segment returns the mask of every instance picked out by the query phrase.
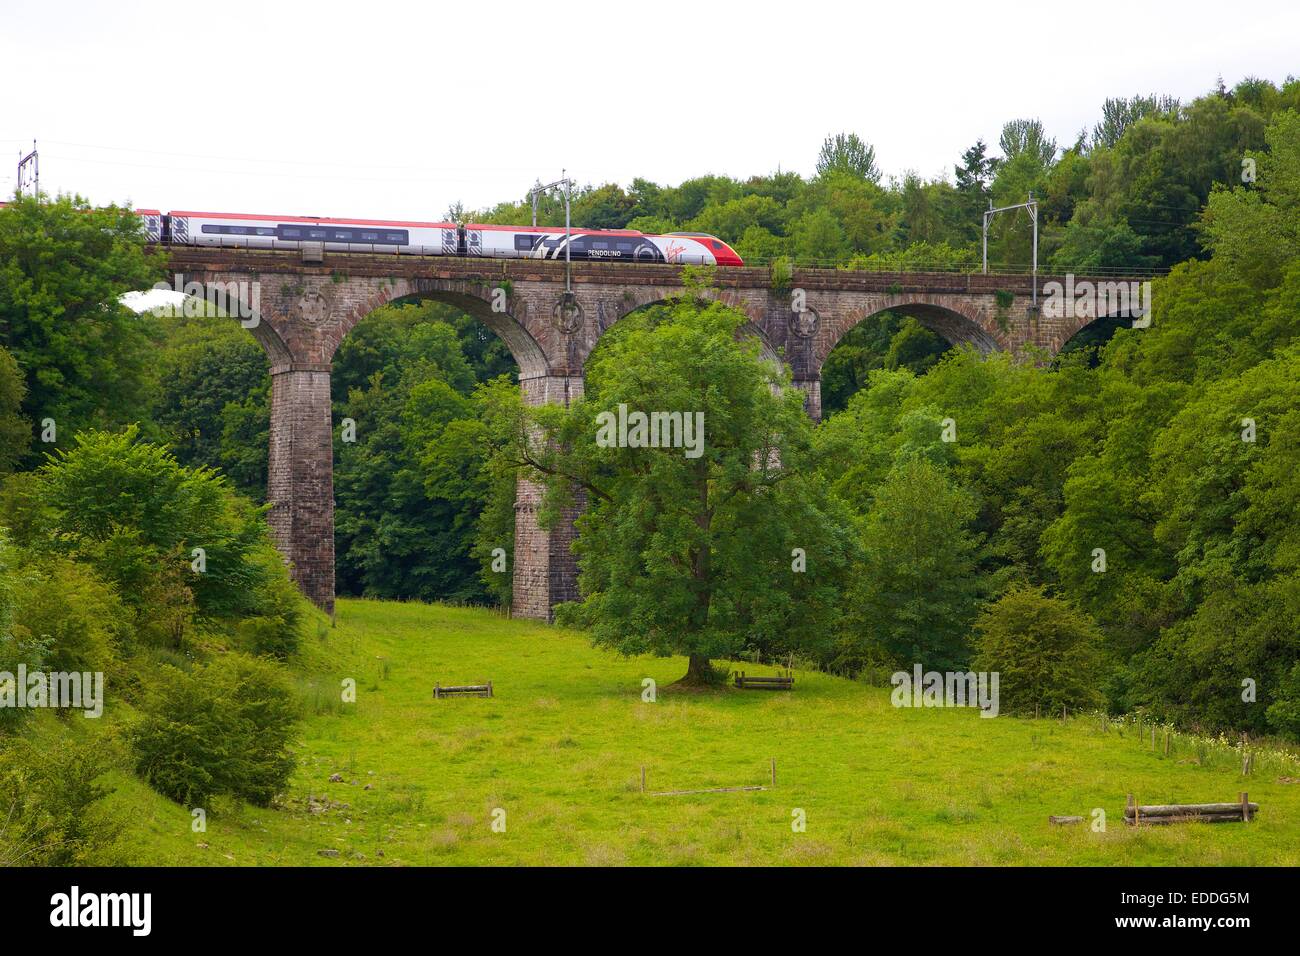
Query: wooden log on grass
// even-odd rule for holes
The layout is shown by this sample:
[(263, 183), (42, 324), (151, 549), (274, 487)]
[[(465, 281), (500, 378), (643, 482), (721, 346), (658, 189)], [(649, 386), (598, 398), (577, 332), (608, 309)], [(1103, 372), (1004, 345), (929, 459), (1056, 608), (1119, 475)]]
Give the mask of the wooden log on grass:
[[(1190, 804), (1182, 805), (1143, 805), (1136, 808), (1142, 818), (1186, 815), (1190, 813), (1210, 814), (1223, 813), (1235, 813), (1239, 819), (1242, 814), (1242, 804), (1239, 802)], [(1126, 807), (1124, 816), (1129, 817), (1134, 815), (1134, 808)], [(1258, 804), (1252, 803), (1248, 807), (1252, 814), (1258, 810)]]
[(1249, 801), (1247, 792), (1241, 792), (1237, 803), (1221, 803), (1137, 806), (1133, 797), (1129, 794), (1128, 805), (1125, 809), (1125, 822), (1129, 825), (1163, 825), (1182, 822), (1203, 822), (1210, 823), (1233, 822), (1249, 822), (1259, 810), (1259, 805)]
[[(1156, 826), (1198, 822), (1203, 823), (1240, 823), (1244, 822), (1240, 809), (1233, 812), (1209, 814), (1201, 813), (1191, 813), (1183, 815), (1169, 816), (1143, 816), (1137, 825), (1144, 826)], [(1135, 825), (1133, 820), (1125, 818), (1126, 824)]]

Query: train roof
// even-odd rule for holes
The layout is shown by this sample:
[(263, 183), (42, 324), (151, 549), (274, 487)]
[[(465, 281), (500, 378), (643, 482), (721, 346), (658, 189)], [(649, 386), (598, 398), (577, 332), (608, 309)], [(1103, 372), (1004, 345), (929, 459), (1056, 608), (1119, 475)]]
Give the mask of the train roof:
[(189, 217), (223, 219), (329, 224), (341, 225), (456, 228), (456, 223), (448, 222), (404, 221), (295, 216), (267, 214), (254, 214), (201, 211), (173, 210), (168, 214), (174, 217)]
[[(564, 231), (564, 226), (542, 226), (485, 224), (471, 223), (466, 225), (467, 229), (490, 231), (535, 232), (555, 233)], [(635, 230), (594, 229), (571, 226), (571, 231), (575, 233), (581, 232), (583, 235), (642, 236), (646, 234)]]

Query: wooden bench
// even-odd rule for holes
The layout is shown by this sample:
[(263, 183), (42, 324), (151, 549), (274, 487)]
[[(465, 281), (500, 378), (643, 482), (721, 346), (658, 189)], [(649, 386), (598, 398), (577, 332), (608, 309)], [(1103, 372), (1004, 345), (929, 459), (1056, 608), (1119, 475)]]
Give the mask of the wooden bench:
[(447, 686), (435, 685), (435, 699), (446, 697), (469, 697), (473, 696), (489, 698), (493, 697), (493, 689), (492, 682), (490, 681), (482, 685)]
[(792, 690), (794, 682), (793, 672), (780, 676), (747, 676), (743, 671), (737, 673), (735, 677), (735, 687), (742, 689), (783, 690)]

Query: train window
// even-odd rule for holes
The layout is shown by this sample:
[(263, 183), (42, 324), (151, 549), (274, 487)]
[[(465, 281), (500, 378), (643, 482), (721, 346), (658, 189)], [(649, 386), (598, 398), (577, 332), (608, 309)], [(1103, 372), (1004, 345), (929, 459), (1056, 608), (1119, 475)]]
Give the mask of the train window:
[(617, 242), (617, 249), (620, 251), (630, 252), (633, 248), (631, 242), (623, 241)]
[(379, 236), (377, 232), (361, 232), (361, 240), (371, 242), (378, 241)]
[(385, 234), (385, 239), (389, 242), (401, 244), (406, 244), (408, 239), (408, 233), (404, 232), (390, 232)]
[(326, 230), (320, 229), (312, 229), (308, 231), (309, 237), (313, 239), (324, 239), (328, 236)]
[(538, 237), (534, 235), (515, 234), (515, 250), (532, 250)]
[(592, 248), (597, 249), (608, 249), (610, 245), (606, 242), (602, 241), (592, 241)]
[(296, 239), (301, 238), (302, 232), (300, 229), (291, 227), (281, 227), (281, 233), (283, 238), (288, 239)]
[(256, 230), (256, 234), (260, 236), (275, 236), (275, 229), (264, 227), (258, 227)]

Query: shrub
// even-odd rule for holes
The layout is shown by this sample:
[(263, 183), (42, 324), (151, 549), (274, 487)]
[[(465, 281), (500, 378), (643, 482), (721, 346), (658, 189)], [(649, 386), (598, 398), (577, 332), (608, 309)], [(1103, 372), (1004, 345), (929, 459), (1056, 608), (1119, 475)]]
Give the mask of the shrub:
[(117, 595), (88, 568), (63, 558), (52, 558), (39, 564), (18, 589), (14, 615), (15, 633), (27, 642), (40, 641), (47, 647), (44, 666), (54, 671), (111, 671), (118, 658), (118, 650), (130, 630), (127, 613)]
[[(277, 618), (281, 623), (277, 638), (261, 651), (282, 656), (295, 648), (301, 601), (293, 591), (286, 568), (272, 545), (262, 510), (232, 492), (221, 475), (209, 469), (183, 467), (165, 448), (140, 440), (134, 425), (119, 433), (79, 432), (73, 449), (59, 452), (39, 470), (37, 483), (14, 482), (0, 501), (0, 513), (26, 513), (19, 541), (36, 550), (60, 552), (95, 567), (132, 611), (141, 642), (149, 645), (180, 647), (193, 619), (230, 621), (251, 617)], [(197, 549), (203, 549), (203, 568), (193, 567)]]
[(1266, 714), (1269, 725), (1278, 733), (1293, 740), (1300, 740), (1300, 662), (1297, 662), (1283, 680), (1277, 694), (1277, 699), (1268, 708)]
[(14, 358), (4, 347), (0, 345), (0, 474), (5, 474), (13, 470), (27, 454), (31, 436), (30, 422), (21, 414), (21, 406), (27, 390), (22, 371)]
[(285, 572), (281, 557), (269, 544), (255, 550), (247, 563), (256, 570), (244, 613), (251, 614), (236, 626), (241, 648), (253, 654), (284, 660), (296, 653), (300, 644), (304, 605), (300, 592)]
[(770, 267), (770, 280), (771, 288), (775, 291), (781, 292), (789, 289), (793, 280), (793, 260), (787, 256), (782, 256), (772, 260)]
[(1037, 705), (1050, 714), (1066, 706), (1076, 709), (1100, 704), (1101, 633), (1092, 619), (1064, 601), (1046, 595), (1041, 587), (1020, 586), (1009, 591), (976, 619), (976, 670), (1000, 672), (1000, 705), (1003, 712), (1027, 712)]
[(157, 792), (187, 806), (202, 806), (216, 794), (227, 794), (265, 806), (285, 787), (296, 763), (288, 748), (298, 714), (291, 688), (278, 665), (239, 654), (231, 654), (188, 672), (166, 665), (145, 706), (144, 716), (129, 734), (137, 771)]
[[(1300, 611), (1300, 575), (1293, 574), (1254, 584), (1219, 569), (1209, 568), (1204, 579), (1204, 594), (1193, 615), (1164, 629), (1153, 645), (1132, 658), (1132, 687), (1128, 705), (1144, 707), (1157, 716), (1185, 726), (1198, 726), (1208, 732), (1244, 730), (1263, 735), (1275, 729), (1286, 733), (1288, 701), (1298, 699), (1289, 688), (1289, 676), (1300, 655), (1300, 638), (1294, 624)], [(1242, 681), (1246, 676), (1257, 682), (1258, 700), (1243, 699)]]
[(99, 736), (82, 740), (60, 740), (57, 745), (19, 738), (0, 753), (0, 866), (64, 866), (96, 862), (91, 855), (111, 844), (120, 827), (99, 802), (113, 791), (98, 781), (112, 766), (113, 753)]
[[(870, 664), (872, 654), (904, 663), (905, 669), (915, 663), (941, 671), (961, 668), (969, 657), (966, 634), (989, 585), (979, 566), (981, 540), (969, 529), (978, 511), (972, 496), (949, 478), (946, 469), (918, 455), (900, 461), (877, 490), (876, 499), (865, 521), (862, 541), (866, 554), (860, 575), (849, 594), (850, 631), (862, 643), (857, 655), (862, 665)], [(848, 663), (853, 656), (842, 649), (840, 654)]]
[[(13, 548), (4, 529), (0, 527), (0, 672), (16, 675), (21, 664), (30, 669), (41, 669), (46, 645), (29, 637), (20, 637), (13, 626), (14, 608), (17, 598), (17, 591), (24, 582), (16, 570)], [(24, 709), (12, 707), (0, 707), (0, 731), (8, 730), (21, 722), (28, 711)], [(6, 682), (12, 683), (15, 678), (9, 677)], [(0, 690), (13, 690), (0, 687)]]

